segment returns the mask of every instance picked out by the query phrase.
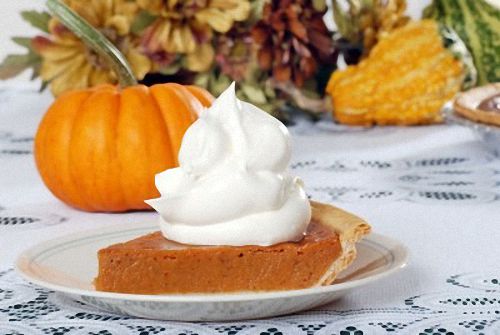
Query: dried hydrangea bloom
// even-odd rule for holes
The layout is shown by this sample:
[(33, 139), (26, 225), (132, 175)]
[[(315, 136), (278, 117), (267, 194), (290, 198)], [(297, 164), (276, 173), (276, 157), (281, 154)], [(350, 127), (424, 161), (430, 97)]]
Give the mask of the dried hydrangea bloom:
[(313, 0), (274, 0), (267, 3), (263, 9), (262, 19), (258, 22), (252, 30), (252, 36), (258, 47), (258, 60), (262, 69), (269, 71), (274, 79), (281, 82), (293, 81), (296, 86), (301, 87), (307, 79), (311, 78), (316, 72), (318, 68), (318, 63), (328, 63), (335, 62), (333, 41), (323, 19), (326, 8), (316, 8)]

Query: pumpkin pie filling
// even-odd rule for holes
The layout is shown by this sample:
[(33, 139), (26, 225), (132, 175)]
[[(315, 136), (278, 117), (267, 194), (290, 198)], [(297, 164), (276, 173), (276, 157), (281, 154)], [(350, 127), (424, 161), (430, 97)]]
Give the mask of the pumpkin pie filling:
[(96, 289), (102, 291), (141, 294), (195, 293), (290, 290), (331, 284), (339, 272), (343, 270), (354, 260), (356, 252), (354, 248), (355, 243), (371, 229), (364, 221), (353, 215), (335, 207), (311, 201), (312, 211), (312, 218), (304, 238), (297, 242), (285, 242), (270, 246), (197, 246), (181, 244), (167, 239), (158, 231), (124, 243), (116, 244), (100, 250), (98, 254), (99, 264), (99, 272), (95, 282)]

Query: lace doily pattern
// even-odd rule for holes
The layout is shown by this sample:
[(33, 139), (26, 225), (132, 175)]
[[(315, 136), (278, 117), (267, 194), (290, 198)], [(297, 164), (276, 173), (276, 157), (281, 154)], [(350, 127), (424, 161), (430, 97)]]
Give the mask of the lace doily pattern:
[(404, 201), (408, 201), (432, 205), (439, 204), (471, 204), (498, 201), (500, 197), (500, 162), (492, 156), (486, 155), (480, 157), (462, 156), (424, 157), (402, 160), (343, 160), (315, 158), (298, 160), (291, 165), (291, 169), (308, 181), (308, 190), (311, 197), (326, 202)]
[[(83, 213), (66, 207), (48, 194), (36, 172), (33, 157), (33, 138), (40, 119), (52, 100), (50, 95), (27, 90), (0, 89), (0, 269), (10, 269), (0, 273), (0, 334), (53, 335), (147, 335), (152, 334), (171, 335), (278, 335), (282, 334), (321, 335), (401, 334), (416, 335), (500, 334), (500, 270), (498, 266), (499, 240), (500, 159), (468, 128), (449, 125), (403, 128), (357, 128), (337, 125), (327, 119), (317, 123), (301, 120), (291, 127), (296, 149), (291, 169), (305, 181), (310, 196), (315, 199), (361, 210), (365, 214), (375, 213), (374, 231), (383, 232), (408, 244), (412, 255), (408, 269), (395, 280), (382, 281), (353, 293), (334, 304), (306, 312), (262, 320), (220, 323), (190, 323), (147, 320), (106, 313), (82, 303), (25, 282), (11, 268), (18, 251), (55, 234), (66, 234), (78, 229), (92, 228), (143, 219), (151, 214), (135, 213), (115, 215)], [(407, 215), (405, 222), (396, 224), (401, 215)], [(421, 230), (419, 225), (423, 219), (427, 221)], [(434, 222), (428, 218), (440, 218)]]
[(5, 334), (65, 334), (69, 335), (86, 334), (135, 334), (139, 335), (168, 334), (212, 334), (223, 335), (274, 334), (297, 334), (310, 335), (333, 334), (341, 335), (382, 334), (476, 334), (496, 334), (500, 329), (500, 276), (493, 274), (464, 274), (452, 276), (446, 280), (446, 290), (439, 292), (409, 297), (394, 307), (356, 309), (352, 310), (337, 310), (333, 305), (299, 314), (268, 319), (226, 323), (197, 323), (169, 322), (140, 319), (105, 313), (62, 295), (35, 286), (20, 280), (12, 269), (0, 273), (0, 333)]
[(15, 137), (12, 133), (6, 132), (0, 132), (0, 158), (12, 156), (12, 157), (17, 156), (31, 155), (33, 152), (33, 137), (27, 136), (23, 136)]

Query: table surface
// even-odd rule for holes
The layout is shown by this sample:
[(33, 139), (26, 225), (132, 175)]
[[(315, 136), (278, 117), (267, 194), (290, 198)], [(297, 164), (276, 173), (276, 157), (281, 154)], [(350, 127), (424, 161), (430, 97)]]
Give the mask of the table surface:
[(454, 125), (402, 128), (393, 127), (364, 129), (339, 126), (326, 119), (316, 123), (300, 119), (291, 128), (294, 144), (292, 172), (304, 179), (308, 193), (317, 200), (329, 202), (360, 215), (372, 225), (374, 231), (402, 241), (410, 249), (410, 263), (407, 268), (393, 276), (359, 289), (333, 304), (298, 314), (269, 319), (224, 323), (199, 323), (165, 322), (130, 318), (102, 312), (21, 280), (12, 269), (16, 255), (24, 249), (40, 241), (69, 233), (108, 225), (155, 219), (154, 213), (92, 214), (73, 210), (55, 199), (43, 185), (36, 171), (32, 155), (33, 137), (37, 124), (51, 101), (50, 95), (22, 89), (2, 89), (0, 96), (0, 334), (274, 334), (448, 334), (498, 334), (500, 330), (500, 161), (489, 153), (469, 129)]

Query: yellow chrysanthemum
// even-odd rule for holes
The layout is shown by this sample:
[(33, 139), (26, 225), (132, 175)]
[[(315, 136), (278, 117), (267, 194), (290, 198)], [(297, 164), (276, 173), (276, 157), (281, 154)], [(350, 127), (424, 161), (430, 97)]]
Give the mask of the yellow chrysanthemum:
[[(45, 81), (49, 82), (50, 89), (55, 96), (72, 89), (80, 89), (103, 83), (117, 83), (117, 78), (115, 74), (104, 60), (67, 29), (56, 19), (52, 19), (49, 24), (50, 37), (43, 37), (39, 36), (33, 39), (33, 48), (42, 56), (42, 64), (40, 70), (40, 77)], [(138, 41), (134, 41), (128, 34), (133, 19), (138, 10), (138, 5), (134, 2), (123, 0), (66, 0), (67, 4), (91, 24), (107, 36), (122, 52), (129, 62), (136, 78), (141, 79), (151, 70), (152, 65), (150, 60), (138, 51)]]
[(250, 15), (250, 4), (248, 0), (136, 0), (140, 7), (160, 17), (145, 32), (143, 36), (143, 43), (147, 51), (152, 53), (161, 52), (186, 54), (186, 67), (190, 70), (199, 72), (207, 70), (213, 61), (215, 53), (211, 43), (212, 32), (225, 33), (230, 30), (235, 21), (244, 21)]

